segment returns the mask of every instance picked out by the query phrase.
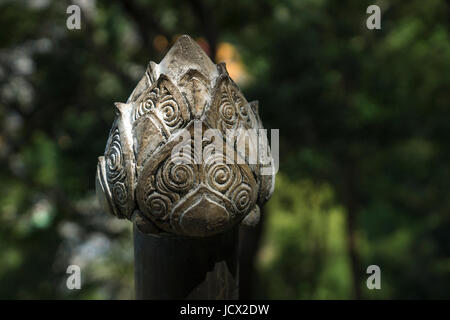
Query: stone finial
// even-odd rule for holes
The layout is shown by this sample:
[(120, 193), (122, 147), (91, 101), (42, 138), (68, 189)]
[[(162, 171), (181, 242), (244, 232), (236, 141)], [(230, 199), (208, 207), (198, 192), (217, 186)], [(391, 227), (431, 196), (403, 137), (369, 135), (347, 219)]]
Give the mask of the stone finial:
[(268, 200), (274, 188), (273, 160), (265, 136), (259, 129), (263, 128), (258, 113), (258, 102), (248, 103), (238, 87), (228, 75), (225, 64), (215, 65), (198, 45), (188, 36), (181, 36), (158, 65), (151, 61), (144, 75), (125, 103), (116, 103), (116, 117), (109, 135), (104, 156), (99, 157), (96, 180), (97, 195), (104, 209), (118, 217), (133, 220), (144, 233), (168, 233), (198, 237), (208, 236), (223, 232), (240, 222), (251, 226), (259, 222), (259, 205)]

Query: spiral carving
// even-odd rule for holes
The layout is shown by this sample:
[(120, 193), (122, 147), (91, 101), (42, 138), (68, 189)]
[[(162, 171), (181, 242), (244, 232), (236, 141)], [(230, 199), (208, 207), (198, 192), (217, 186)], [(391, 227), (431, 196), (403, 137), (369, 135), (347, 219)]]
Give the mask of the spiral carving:
[(207, 113), (211, 114), (215, 112), (219, 115), (216, 121), (213, 125), (221, 130), (224, 135), (227, 130), (233, 130), (241, 127), (248, 128), (252, 128), (252, 112), (249, 107), (248, 103), (239, 90), (229, 77), (223, 77), (218, 83), (216, 90), (216, 99), (213, 108)]
[(140, 117), (156, 107), (156, 105), (160, 91), (159, 88), (155, 87), (148, 94), (143, 101), (140, 102), (138, 106), (134, 111), (133, 117), (133, 121), (137, 121)]
[(251, 126), (251, 121), (249, 113), (249, 105), (245, 103), (244, 105), (242, 101), (242, 100), (239, 99), (240, 102), (237, 103), (240, 117), (242, 122), (243, 122), (245, 127), (249, 127), (250, 124)]
[(169, 197), (158, 192), (154, 192), (148, 196), (145, 200), (145, 204), (152, 216), (159, 219), (163, 219), (167, 214), (172, 204), (172, 203)]
[(243, 126), (247, 128), (251, 123), (249, 106), (246, 100), (245, 99), (235, 87), (230, 84), (229, 87), (230, 95), (233, 102), (236, 107), (237, 112), (239, 115), (239, 120), (243, 125)]
[(126, 186), (125, 184), (121, 182), (118, 182), (114, 184), (112, 190), (113, 195), (117, 203), (121, 206), (126, 206), (127, 200), (127, 191)]
[(177, 128), (182, 121), (182, 119), (178, 103), (174, 99), (172, 95), (168, 94), (162, 97), (157, 106), (157, 108), (160, 112), (162, 117), (163, 122), (170, 128)]
[(223, 95), (222, 102), (219, 108), (219, 113), (222, 120), (227, 124), (231, 126), (232, 126), (236, 123), (237, 117), (236, 111), (234, 106), (228, 101), (228, 97), (225, 92)]
[(163, 124), (164, 124), (171, 130), (180, 127), (183, 122), (183, 118), (179, 103), (175, 98), (173, 94), (169, 91), (168, 87), (173, 87), (168, 80), (161, 80), (144, 96), (135, 108), (133, 115), (133, 122), (137, 121), (141, 117), (147, 113), (151, 112), (157, 116)]
[(127, 204), (128, 198), (128, 191), (126, 183), (127, 174), (126, 174), (124, 157), (121, 142), (120, 135), (118, 127), (115, 127), (112, 133), (111, 139), (105, 156), (106, 160), (106, 175), (109, 186), (110, 185), (112, 196), (115, 202), (122, 210), (126, 211)]
[(140, 201), (145, 204), (143, 210), (146, 215), (153, 219), (160, 221), (169, 214), (172, 207), (176, 203), (198, 183), (198, 167), (194, 165), (190, 155), (183, 154), (175, 157), (168, 157), (156, 168), (155, 172), (150, 172), (146, 181), (144, 193)]
[(115, 182), (124, 178), (125, 172), (123, 166), (123, 156), (118, 127), (114, 129), (111, 141), (106, 155), (107, 171), (107, 175), (109, 183), (115, 183)]
[(251, 189), (249, 185), (242, 183), (234, 190), (232, 197), (232, 201), (234, 202), (239, 213), (247, 213), (250, 208), (253, 204), (252, 202)]
[(219, 117), (220, 115), (219, 124), (220, 128), (224, 131), (228, 129), (233, 129), (236, 127), (238, 118), (237, 115), (236, 108), (233, 102), (230, 98), (227, 90), (222, 90), (219, 108)]
[(239, 179), (239, 175), (236, 166), (234, 165), (227, 164), (223, 155), (219, 154), (217, 155), (212, 155), (206, 159), (205, 168), (205, 175), (207, 183), (210, 187), (222, 193), (226, 193), (236, 180)]
[(181, 193), (185, 193), (189, 191), (193, 186), (197, 178), (197, 172), (194, 166), (192, 161), (188, 158), (176, 157), (178, 158), (170, 159), (166, 160), (161, 170), (162, 181), (165, 186), (169, 189), (174, 192)]

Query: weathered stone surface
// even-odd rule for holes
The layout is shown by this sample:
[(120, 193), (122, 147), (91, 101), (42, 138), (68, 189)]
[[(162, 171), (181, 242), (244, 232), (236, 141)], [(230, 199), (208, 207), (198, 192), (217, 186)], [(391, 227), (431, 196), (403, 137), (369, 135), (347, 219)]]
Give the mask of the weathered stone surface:
[[(143, 232), (164, 232), (196, 237), (208, 236), (223, 232), (240, 222), (254, 226), (259, 220), (259, 206), (268, 200), (273, 190), (275, 174), (262, 174), (262, 168), (273, 168), (273, 163), (269, 148), (260, 143), (262, 124), (258, 114), (258, 102), (248, 103), (238, 87), (229, 76), (224, 64), (215, 65), (197, 44), (189, 36), (182, 36), (176, 42), (159, 65), (151, 62), (142, 78), (126, 103), (116, 103), (116, 118), (109, 136), (104, 156), (99, 158), (96, 183), (98, 197), (105, 210), (120, 218), (132, 219)], [(260, 165), (251, 155), (262, 151), (270, 161)]]

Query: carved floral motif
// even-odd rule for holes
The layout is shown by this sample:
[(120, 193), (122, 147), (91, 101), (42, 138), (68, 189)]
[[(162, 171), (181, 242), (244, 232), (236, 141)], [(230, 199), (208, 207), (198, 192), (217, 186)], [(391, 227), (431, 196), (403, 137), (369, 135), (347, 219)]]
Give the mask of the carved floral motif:
[[(193, 236), (208, 236), (227, 230), (240, 221), (255, 223), (259, 220), (259, 204), (267, 200), (273, 189), (274, 176), (261, 177), (259, 165), (250, 164), (247, 157), (238, 152), (237, 145), (239, 138), (230, 145), (227, 136), (231, 130), (262, 128), (256, 108), (249, 104), (237, 86), (229, 76), (224, 65), (215, 66), (201, 49), (188, 36), (182, 36), (158, 66), (152, 62), (126, 104), (118, 104), (118, 116), (111, 131), (104, 157), (100, 157), (97, 174), (97, 194), (106, 209), (120, 218), (137, 219), (142, 224), (155, 225), (151, 230)], [(203, 129), (218, 129), (219, 136), (210, 139), (202, 136), (203, 158), (201, 164), (194, 161), (195, 144), (192, 135), (187, 142), (190, 152), (172, 155), (172, 151), (180, 138), (179, 129), (185, 129), (193, 133), (194, 121), (202, 122)], [(219, 139), (232, 150), (232, 154), (214, 147), (213, 139)], [(256, 147), (257, 142), (250, 140), (250, 147)]]

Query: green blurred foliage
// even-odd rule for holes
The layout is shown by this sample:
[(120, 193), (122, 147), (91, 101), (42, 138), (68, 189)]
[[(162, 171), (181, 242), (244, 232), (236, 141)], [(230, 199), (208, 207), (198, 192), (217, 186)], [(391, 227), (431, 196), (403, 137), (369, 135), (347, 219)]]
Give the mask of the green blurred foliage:
[(267, 219), (268, 224), (262, 249), (259, 256), (260, 263), (259, 267), (261, 275), (261, 287), (270, 297), (278, 299), (335, 299), (350, 298), (350, 291), (349, 262), (346, 252), (345, 231), (345, 219), (343, 209), (336, 205), (331, 187), (326, 184), (318, 184), (308, 180), (292, 182), (282, 174), (277, 177), (276, 192), (267, 206), (267, 210), (270, 214)]
[[(149, 60), (159, 61), (165, 53), (154, 46), (155, 36), (164, 35), (172, 44), (176, 35), (185, 33), (206, 39), (212, 52), (222, 40), (233, 44), (240, 54), (250, 79), (242, 88), (248, 100), (259, 99), (261, 116), (267, 128), (280, 128), (280, 166), (275, 193), (265, 209), (264, 231), (256, 261), (254, 297), (300, 299), (390, 298), (450, 298), (450, 125), (450, 69), (449, 4), (444, 0), (420, 1), (381, 0), (377, 1), (286, 0), (238, 1), (187, 0), (183, 1), (89, 1), (82, 8), (82, 29), (69, 31), (66, 27), (68, 1), (4, 1), (0, 2), (0, 252), (0, 298), (43, 298), (124, 299), (133, 297), (133, 261), (130, 224), (104, 215), (95, 200), (94, 181), (97, 157), (102, 154), (114, 115), (112, 102), (125, 100), (136, 84)], [(66, 268), (70, 263), (82, 266), (82, 290), (70, 291), (65, 288)], [(376, 3), (382, 8), (382, 30), (368, 30), (365, 26), (367, 5)], [(372, 264), (380, 265), (382, 274), (382, 290), (368, 290), (366, 286), (366, 267)]]

